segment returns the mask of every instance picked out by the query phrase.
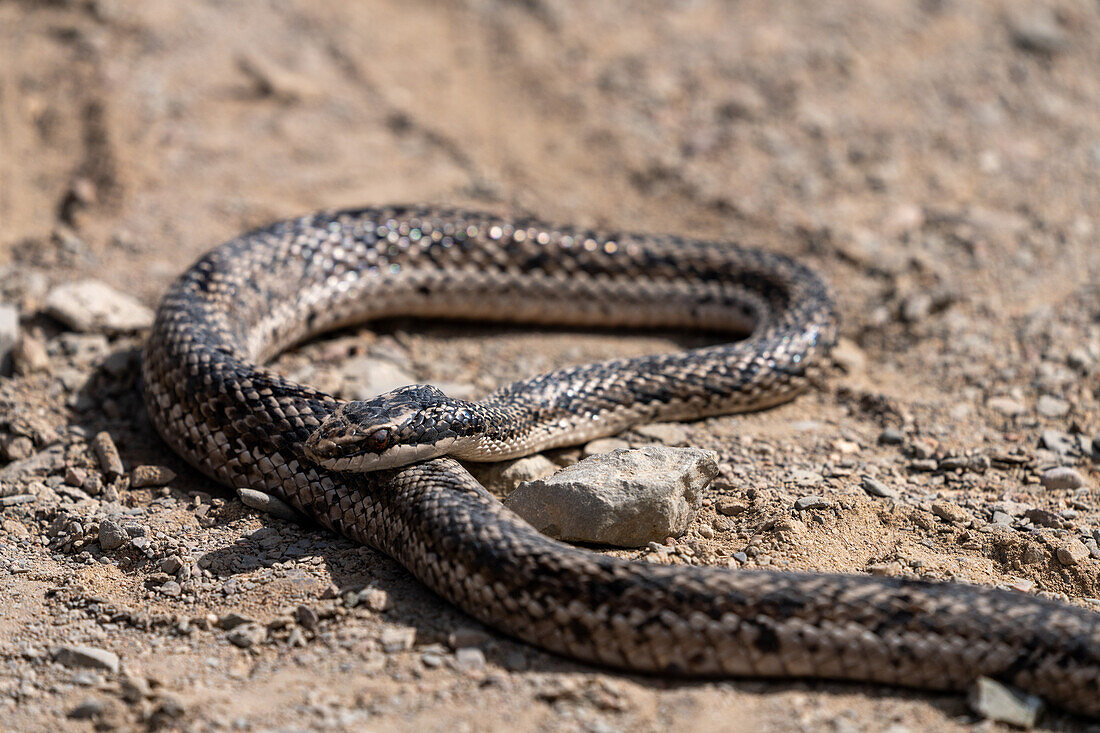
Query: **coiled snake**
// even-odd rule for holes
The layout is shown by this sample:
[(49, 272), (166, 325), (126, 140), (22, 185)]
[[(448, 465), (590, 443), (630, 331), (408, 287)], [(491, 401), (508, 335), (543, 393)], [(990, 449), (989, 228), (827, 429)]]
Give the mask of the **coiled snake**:
[[(271, 493), (336, 531), (388, 553), (432, 589), (486, 625), (575, 659), (638, 671), (689, 676), (814, 677), (948, 690), (962, 689), (982, 674), (1010, 683), (1080, 713), (1100, 715), (1100, 615), (1079, 608), (1017, 593), (963, 585), (861, 576), (657, 566), (592, 553), (546, 538), (508, 511), (445, 451), (465, 457), (501, 458), (615, 433), (633, 424), (756, 409), (786, 401), (804, 389), (835, 339), (836, 321), (830, 294), (815, 273), (789, 259), (756, 250), (665, 236), (607, 235), (455, 210), (397, 207), (316, 214), (255, 230), (216, 248), (183, 274), (164, 297), (143, 357), (145, 403), (160, 434), (186, 460), (220, 483)], [(262, 366), (266, 359), (310, 335), (362, 320), (399, 315), (581, 325), (751, 330), (749, 338), (727, 345), (564, 369), (503, 388), (479, 403), (455, 403), (431, 388), (408, 388), (365, 403), (342, 404), (323, 392), (290, 381)]]

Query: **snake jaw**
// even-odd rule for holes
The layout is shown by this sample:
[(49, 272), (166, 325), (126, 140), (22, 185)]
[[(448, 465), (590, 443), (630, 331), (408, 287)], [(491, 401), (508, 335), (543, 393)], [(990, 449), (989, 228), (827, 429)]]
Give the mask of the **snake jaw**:
[(458, 441), (479, 429), (481, 422), (467, 403), (451, 399), (436, 388), (424, 385), (410, 385), (368, 400), (343, 403), (323, 420), (320, 426), (308, 437), (303, 446), (306, 458), (327, 469), (344, 472), (365, 472), (393, 468), (446, 455)]

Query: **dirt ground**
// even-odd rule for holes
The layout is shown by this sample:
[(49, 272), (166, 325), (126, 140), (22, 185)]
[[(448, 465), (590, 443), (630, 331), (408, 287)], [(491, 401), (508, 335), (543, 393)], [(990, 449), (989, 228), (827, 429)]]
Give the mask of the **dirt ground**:
[[(394, 561), (321, 530), (259, 515), (184, 465), (154, 436), (135, 388), (139, 335), (75, 336), (42, 312), (47, 291), (59, 283), (95, 277), (153, 307), (171, 279), (205, 250), (249, 227), (319, 208), (415, 200), (454, 204), (589, 226), (725, 238), (784, 251), (818, 268), (836, 288), (845, 336), (826, 386), (781, 408), (683, 426), (681, 442), (719, 451), (723, 471), (689, 533), (666, 549), (618, 553), (655, 562), (876, 573), (1000, 585), (1099, 607), (1100, 299), (1100, 4), (1084, 0), (867, 2), (470, 0), (199, 2), (96, 0), (0, 0), (0, 301), (19, 306), (23, 336), (46, 347), (44, 364), (0, 382), (0, 495), (34, 495), (0, 511), (0, 728), (8, 730), (173, 729), (200, 730), (751, 730), (902, 731), (998, 729), (969, 711), (963, 697), (848, 684), (743, 681), (683, 683), (619, 674), (565, 661), (484, 629), (415, 583)], [(280, 364), (321, 384), (338, 376), (343, 359), (376, 348), (420, 379), (487, 389), (546, 368), (679, 346), (670, 336), (561, 333), (397, 322), (307, 346)], [(61, 644), (87, 644), (119, 655), (120, 671), (68, 666), (52, 657)], [(103, 429), (118, 444), (127, 473), (104, 480), (89, 443)], [(133, 488), (133, 466), (164, 465), (179, 475), (163, 487)], [(131, 539), (115, 550), (102, 549), (96, 527), (117, 515)], [(1084, 722), (1052, 711), (1041, 722), (1054, 730), (1080, 729)], [(1040, 478), (1056, 465), (1077, 471), (1063, 488)], [(795, 499), (820, 495), (819, 509), (795, 510)], [(866, 480), (878, 481), (893, 497), (870, 496)], [(234, 613), (255, 638), (233, 637)]]

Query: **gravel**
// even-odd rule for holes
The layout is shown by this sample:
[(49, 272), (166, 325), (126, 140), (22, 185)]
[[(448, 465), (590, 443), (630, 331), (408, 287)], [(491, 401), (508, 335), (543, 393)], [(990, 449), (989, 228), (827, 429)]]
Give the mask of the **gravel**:
[(80, 332), (124, 333), (138, 331), (152, 326), (153, 312), (131, 296), (118, 292), (102, 282), (93, 279), (57, 285), (47, 294), (44, 309), (47, 314), (74, 330)]
[(547, 478), (521, 484), (505, 501), (505, 506), (514, 511), (542, 532), (558, 539), (631, 547), (644, 546), (649, 542), (683, 534), (695, 516), (704, 489), (718, 473), (717, 454), (700, 449), (648, 446), (637, 450), (620, 450), (587, 458)]

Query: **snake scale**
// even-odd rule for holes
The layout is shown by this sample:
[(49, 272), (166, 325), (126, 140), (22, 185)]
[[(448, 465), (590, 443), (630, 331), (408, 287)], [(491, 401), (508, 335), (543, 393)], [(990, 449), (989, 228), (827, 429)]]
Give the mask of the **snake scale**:
[[(752, 249), (669, 236), (605, 234), (456, 210), (399, 206), (312, 214), (249, 232), (209, 252), (175, 282), (161, 304), (143, 357), (143, 388), (150, 415), (161, 436), (188, 462), (223, 485), (267, 491), (335, 531), (388, 553), (432, 590), (489, 626), (551, 651), (583, 661), (641, 672), (685, 676), (808, 677), (960, 691), (982, 674), (1015, 685), (1079, 714), (1100, 715), (1100, 614), (1028, 595), (960, 584), (861, 576), (655, 565), (609, 557), (548, 539), (507, 510), (452, 457), (442, 456), (384, 470), (341, 472), (320, 466), (342, 439), (321, 429), (349, 409), (396, 401), (407, 414), (419, 398), (438, 399), (436, 391), (416, 387), (350, 406), (316, 389), (294, 383), (262, 365), (276, 353), (314, 334), (364, 320), (394, 316), (455, 317), (540, 324), (751, 331), (732, 344), (568, 368), (504, 387), (470, 408), (476, 419), (450, 417), (434, 435), (446, 444), (472, 420), (489, 433), (480, 446), (493, 459), (586, 440), (642, 422), (693, 418), (778, 405), (805, 389), (836, 337), (836, 317), (828, 289), (811, 270), (785, 257)], [(429, 457), (412, 448), (401, 461)], [(399, 425), (375, 442), (390, 443)]]

